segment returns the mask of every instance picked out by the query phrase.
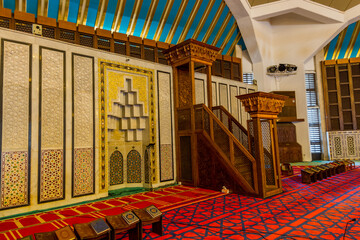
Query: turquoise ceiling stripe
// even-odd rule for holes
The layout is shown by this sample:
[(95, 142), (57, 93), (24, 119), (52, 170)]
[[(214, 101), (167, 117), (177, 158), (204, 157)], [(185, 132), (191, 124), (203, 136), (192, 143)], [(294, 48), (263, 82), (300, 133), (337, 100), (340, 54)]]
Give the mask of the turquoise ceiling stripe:
[(131, 17), (135, 3), (135, 1), (133, 0), (127, 0), (125, 6), (123, 15), (121, 21), (119, 32), (125, 34), (126, 34), (128, 29), (131, 18)]
[(26, 11), (27, 13), (31, 13), (35, 15), (35, 17), (37, 17), (38, 5), (38, 0), (27, 0), (26, 3)]
[(227, 6), (225, 6), (218, 21), (215, 26), (207, 42), (207, 44), (212, 44), (213, 41), (218, 33), (218, 32), (220, 28), (224, 23), (224, 21), (226, 17), (226, 16), (229, 12), (229, 10)]
[(219, 7), (222, 1), (220, 0), (216, 0), (211, 10), (203, 27), (202, 28), (200, 33), (197, 39), (198, 41), (202, 41), (206, 32), (214, 18), (215, 15), (218, 10)]
[(163, 27), (161, 35), (159, 41), (164, 42), (165, 42), (166, 39), (172, 26), (176, 16), (179, 10), (180, 5), (182, 1), (176, 0), (173, 4), (168, 17), (166, 20), (166, 22)]
[(185, 40), (192, 38), (197, 27), (202, 17), (204, 17), (203, 15), (205, 11), (208, 4), (209, 4), (209, 0), (203, 0), (202, 4), (200, 6), (198, 11), (190, 28), (186, 36)]
[(5, 9), (6, 8), (13, 10), (11, 11), (14, 12), (16, 6), (15, 1), (16, 0), (4, 0), (3, 4)]
[(357, 38), (354, 45), (350, 58), (354, 58), (357, 57), (357, 53), (359, 52), (360, 46), (360, 34), (358, 34)]
[(96, 22), (97, 15), (99, 6), (99, 1), (101, 0), (90, 0), (87, 14), (86, 19), (86, 25), (89, 26), (94, 27)]
[(136, 24), (133, 34), (133, 36), (135, 36), (140, 37), (144, 26), (147, 14), (149, 11), (150, 6), (152, 1), (148, 0), (144, 0), (142, 4), (138, 18)]
[(153, 17), (149, 30), (146, 38), (150, 39), (154, 39), (155, 34), (159, 24), (161, 17), (166, 5), (167, 1), (168, 0), (159, 0), (154, 17)]
[[(230, 32), (231, 27), (234, 25), (235, 19), (232, 17), (231, 17), (220, 38), (216, 45), (216, 47), (221, 47), (221, 46), (229, 32)], [(235, 30), (234, 32), (236, 32)], [(214, 35), (213, 33), (212, 35)], [(216, 32), (217, 34), (217, 31)]]
[(193, 10), (196, 0), (189, 0), (182, 17), (176, 30), (171, 43), (173, 44), (177, 44), (180, 36), (183, 31), (186, 24), (189, 19), (189, 17)]
[(338, 58), (339, 59), (345, 58), (344, 57), (346, 52), (348, 48), (352, 35), (353, 34), (356, 23), (356, 22), (348, 26), (340, 51)]
[(337, 35), (330, 43), (326, 58), (326, 60), (331, 60), (336, 46), (338, 39), (339, 35)]
[(71, 0), (69, 1), (69, 5), (68, 16), (67, 21), (70, 22), (76, 23), (77, 22), (79, 6), (80, 4), (80, 0)]
[(229, 49), (232, 45), (235, 40), (236, 37), (239, 32), (238, 29), (236, 29), (230, 38), (228, 42), (225, 46), (222, 52), (223, 55), (226, 54)]
[(108, 3), (105, 16), (103, 27), (103, 29), (107, 30), (111, 30), (113, 24), (116, 8), (118, 1), (119, 0), (109, 0)]
[(150, 39), (154, 39), (157, 27), (159, 26), (159, 21), (160, 23), (161, 16), (165, 8), (167, 0), (159, 0), (159, 2), (156, 8), (156, 9), (154, 17), (151, 22), (148, 34), (147, 34), (146, 38)]
[(51, 18), (53, 18), (57, 20), (58, 18), (58, 13), (60, 0), (49, 0), (48, 5), (48, 11), (47, 16)]

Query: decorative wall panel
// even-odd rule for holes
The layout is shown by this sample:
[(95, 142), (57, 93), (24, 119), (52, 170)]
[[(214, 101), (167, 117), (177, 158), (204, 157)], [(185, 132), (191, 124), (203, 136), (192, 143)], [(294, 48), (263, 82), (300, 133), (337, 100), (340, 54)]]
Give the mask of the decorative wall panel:
[(205, 81), (202, 79), (195, 79), (195, 92), (196, 104), (204, 104), (205, 102)]
[(73, 177), (74, 181), (73, 182), (74, 187), (73, 190), (73, 196), (79, 196), (94, 193), (94, 160), (93, 162), (94, 157), (93, 148), (76, 148), (74, 151), (74, 156)]
[(40, 132), (39, 145), (39, 157), (40, 161), (39, 170), (40, 177), (39, 188), (39, 202), (55, 200), (64, 198), (64, 178), (65, 134), (65, 72), (64, 68), (65, 64), (65, 52), (41, 47), (40, 50), (40, 103), (39, 128)]
[(93, 87), (94, 75), (94, 61), (92, 57), (73, 54), (73, 167), (73, 196), (79, 196), (94, 193), (95, 189), (94, 188), (94, 91)]
[(238, 107), (239, 100), (235, 97), (238, 95), (238, 91), (236, 86), (230, 86), (230, 111), (234, 117), (238, 120), (239, 120), (239, 105)]
[(19, 151), (13, 151), (11, 152), (2, 152), (1, 171), (1, 208), (6, 208), (24, 205), (28, 204), (28, 186), (29, 176), (28, 178), (29, 164), (28, 153)]
[(328, 142), (330, 157), (331, 160), (335, 160), (348, 159), (356, 160), (360, 159), (360, 131), (329, 131), (328, 133), (327, 131), (328, 137)]
[[(240, 113), (240, 123), (244, 126), (246, 127), (247, 125), (247, 120), (249, 119), (248, 114), (245, 110), (244, 106), (243, 106), (240, 101), (239, 103)], [(240, 92), (239, 90), (240, 95), (246, 94), (247, 92), (246, 88), (239, 88)]]
[(149, 151), (150, 150), (146, 149), (144, 155), (144, 171), (145, 179), (145, 183), (150, 183), (151, 181), (150, 173), (151, 169), (150, 169), (151, 167), (149, 157)]
[[(133, 86), (139, 93), (139, 100), (144, 103), (145, 114), (149, 116), (149, 121), (143, 122), (149, 134), (147, 140), (151, 143), (157, 143), (156, 138), (156, 125), (155, 85), (154, 81), (153, 70), (126, 64), (99, 59), (99, 105), (100, 111), (105, 114), (100, 114), (99, 118), (100, 136), (100, 147), (99, 151), (100, 159), (100, 184), (101, 190), (106, 189), (106, 178), (109, 142), (108, 130), (108, 114), (113, 113), (112, 107), (114, 101), (117, 101), (118, 97), (119, 88), (124, 88), (124, 78), (131, 75)], [(158, 169), (156, 155), (156, 148), (151, 148), (150, 150), (149, 159), (151, 167), (151, 172), (152, 182), (157, 181), (157, 173)], [(111, 132), (112, 136), (123, 137), (119, 131)]]
[[(124, 138), (126, 142), (141, 141), (142, 139), (143, 133), (146, 128), (146, 122), (148, 118), (146, 111), (147, 111), (146, 86), (143, 81), (139, 81), (139, 78), (141, 78), (146, 81), (146, 77), (141, 77), (134, 75), (130, 77), (130, 75), (117, 74), (111, 71), (108, 76), (112, 79), (109, 94), (112, 99), (112, 104), (109, 108), (108, 117), (108, 130), (119, 130), (125, 135)], [(134, 82), (138, 89), (134, 88)], [(139, 86), (139, 82), (142, 84)], [(140, 100), (141, 98), (144, 102)]]
[(162, 144), (160, 145), (161, 163), (161, 181), (166, 181), (175, 179), (174, 178), (174, 172), (173, 153), (173, 145), (171, 144)]
[(31, 108), (31, 67), (31, 45), (9, 41), (2, 39), (2, 73), (1, 96), (2, 100), (1, 113), (1, 119), (2, 123), (1, 128), (1, 204), (0, 208), (7, 208), (21, 206), (29, 204), (29, 180), (30, 148), (31, 144), (29, 139), (31, 132), (30, 126), (31, 114), (30, 110)]
[(134, 150), (132, 150), (128, 153), (127, 160), (127, 183), (141, 183), (141, 156), (138, 151)]
[(110, 159), (110, 185), (115, 185), (124, 183), (123, 182), (123, 155), (117, 150), (116, 150), (111, 154)]
[(220, 102), (219, 104), (226, 108), (228, 110), (229, 110), (228, 101), (228, 86), (225, 84), (220, 83), (219, 86), (219, 98)]
[(213, 106), (217, 106), (217, 87), (216, 82), (212, 82), (212, 99), (213, 103), (212, 104)]
[(159, 136), (160, 150), (159, 154), (160, 160), (160, 182), (172, 180), (174, 179), (173, 147), (173, 143), (172, 138), (173, 138), (172, 131), (173, 133), (172, 124), (172, 106), (171, 91), (172, 93), (171, 84), (170, 73), (162, 72), (158, 72), (158, 98), (159, 130)]
[(40, 176), (39, 199), (40, 202), (55, 200), (63, 198), (64, 194), (64, 153), (62, 149), (56, 149), (52, 150), (41, 150), (41, 157), (40, 170), (41, 168)]

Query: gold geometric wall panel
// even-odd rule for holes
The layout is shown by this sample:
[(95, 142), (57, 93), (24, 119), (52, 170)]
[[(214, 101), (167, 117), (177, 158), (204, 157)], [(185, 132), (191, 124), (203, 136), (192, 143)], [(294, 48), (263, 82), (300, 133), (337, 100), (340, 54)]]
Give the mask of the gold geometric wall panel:
[(56, 200), (64, 198), (64, 175), (65, 137), (65, 52), (41, 47), (40, 50), (40, 105), (39, 109), (40, 113), (40, 124), (39, 129), (41, 134), (39, 139), (40, 145), (39, 159), (41, 160), (39, 171), (40, 176), (39, 191), (39, 202)]
[[(121, 133), (126, 135), (121, 138), (128, 142), (137, 141), (141, 141), (143, 138), (143, 133), (146, 126), (146, 122), (148, 118), (147, 114), (145, 113), (145, 109), (147, 109), (147, 99), (145, 99), (145, 104), (140, 100), (140, 96), (147, 96), (146, 84), (141, 84), (146, 82), (146, 78), (142, 76), (142, 80), (137, 76), (125, 75), (121, 74), (117, 74), (114, 72), (110, 72), (109, 77), (114, 80), (110, 80), (111, 84), (116, 82), (122, 86), (125, 86), (122, 88), (114, 86), (111, 86), (117, 89), (117, 98), (112, 100), (111, 110), (108, 114), (108, 130), (120, 130)], [(135, 77), (135, 85), (141, 86), (140, 90), (134, 88), (134, 81), (133, 77)], [(109, 91), (113, 92), (114, 88)]]
[[(139, 93), (138, 97), (140, 102), (144, 104), (144, 115), (149, 116), (148, 126), (145, 128), (149, 130), (149, 139), (143, 139), (144, 142), (156, 143), (156, 119), (155, 115), (156, 111), (155, 106), (155, 87), (153, 74), (152, 70), (130, 65), (99, 59), (99, 89), (100, 127), (100, 169), (100, 189), (105, 190), (107, 185), (108, 185), (106, 176), (108, 165), (107, 167), (108, 153), (108, 114), (112, 115), (114, 112), (112, 108), (114, 101), (118, 100), (121, 89), (125, 89), (125, 79), (130, 78), (132, 83), (132, 89), (135, 89)], [(156, 171), (156, 151), (153, 147), (150, 153), (151, 170), (153, 178), (152, 181), (156, 181), (157, 172)]]
[(81, 55), (73, 54), (73, 99), (73, 196), (80, 196), (94, 193), (95, 189), (94, 167), (94, 150), (95, 148), (94, 129), (94, 59), (95, 58)]
[[(173, 108), (172, 103), (172, 93), (170, 73), (158, 71), (158, 97), (159, 133), (159, 138), (160, 150), (159, 154), (160, 170), (160, 182), (172, 180), (174, 179), (173, 147), (173, 142), (172, 111)], [(199, 82), (202, 83), (202, 81)]]
[(4, 208), (15, 207), (29, 204), (29, 177), (30, 151), (30, 142), (29, 138), (31, 130), (30, 128), (31, 116), (31, 66), (31, 45), (2, 39), (2, 65), (1, 88), (2, 98), (1, 115), (2, 119), (1, 134), (1, 194), (1, 199), (0, 208)]

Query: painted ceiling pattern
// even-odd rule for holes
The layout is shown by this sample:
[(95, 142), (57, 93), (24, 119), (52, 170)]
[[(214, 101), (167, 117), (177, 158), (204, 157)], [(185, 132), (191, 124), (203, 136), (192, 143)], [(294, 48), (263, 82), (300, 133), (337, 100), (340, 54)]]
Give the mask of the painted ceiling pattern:
[[(323, 5), (334, 8), (341, 11), (345, 11), (359, 4), (360, 4), (360, 1), (358, 0), (312, 0), (310, 1), (316, 2)], [(278, 1), (280, 0), (248, 0), (248, 1), (251, 6), (255, 6)]]
[(352, 23), (341, 32), (324, 48), (325, 56), (324, 55), (325, 60), (330, 60), (347, 58), (351, 58), (360, 57), (360, 21)]
[(94, 27), (139, 37), (172, 44), (176, 44), (190, 38), (221, 48), (223, 55), (232, 55), (236, 44), (242, 45), (243, 49), (245, 48), (241, 35), (235, 20), (229, 9), (223, 0), (115, 0), (2, 0), (0, 7), (23, 11), (37, 15), (53, 18)]

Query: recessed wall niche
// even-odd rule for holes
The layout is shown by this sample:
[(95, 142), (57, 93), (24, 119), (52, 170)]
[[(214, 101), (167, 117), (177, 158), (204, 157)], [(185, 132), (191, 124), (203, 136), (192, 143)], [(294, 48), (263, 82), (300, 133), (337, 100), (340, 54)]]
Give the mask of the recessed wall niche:
[(131, 142), (132, 141), (141, 141), (143, 138), (143, 133), (146, 127), (146, 122), (148, 117), (145, 113), (144, 107), (144, 103), (139, 100), (139, 91), (133, 88), (133, 83), (131, 78), (126, 78), (123, 88), (118, 91), (117, 99), (112, 101), (112, 111), (108, 115), (108, 130), (119, 130), (125, 132), (125, 141)]

